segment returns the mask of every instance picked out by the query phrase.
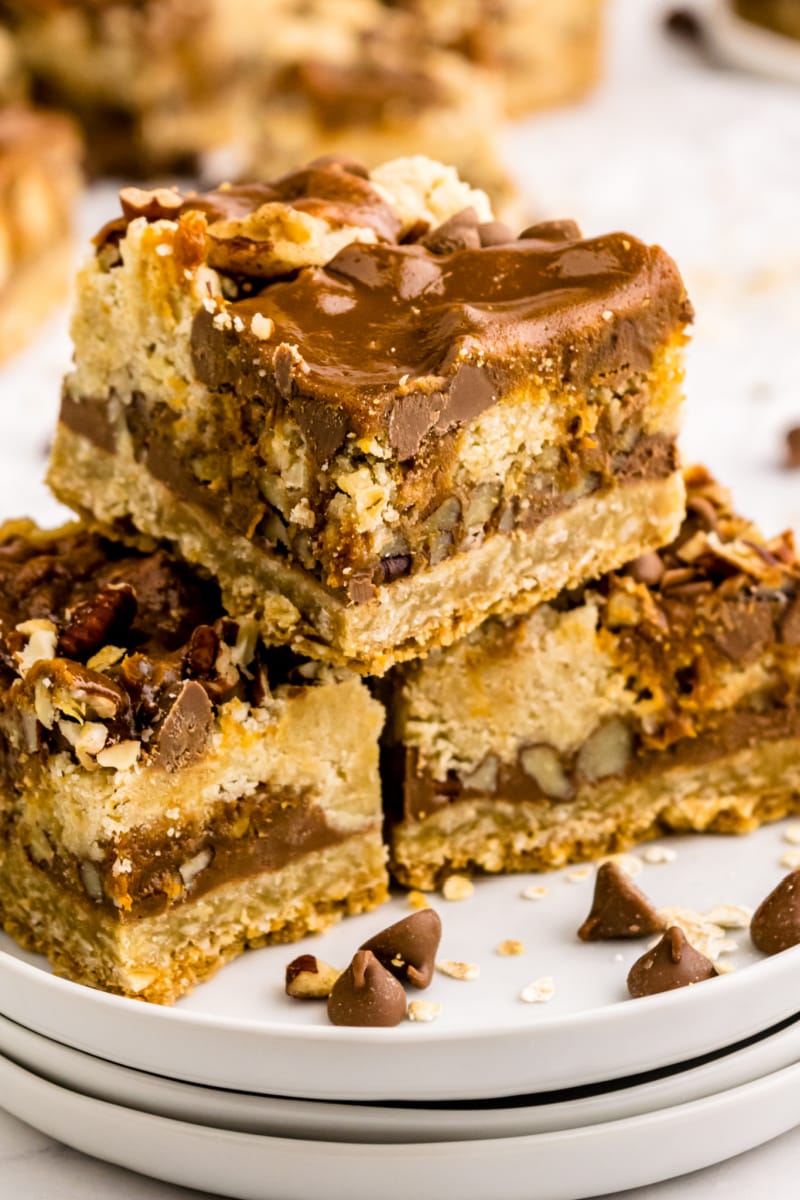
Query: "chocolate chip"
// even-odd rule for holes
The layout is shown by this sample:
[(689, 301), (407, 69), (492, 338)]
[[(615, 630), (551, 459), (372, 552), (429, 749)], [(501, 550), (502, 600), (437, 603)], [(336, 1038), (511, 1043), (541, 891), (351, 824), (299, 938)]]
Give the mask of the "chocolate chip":
[(664, 18), (664, 27), (667, 32), (688, 41), (697, 42), (703, 37), (703, 26), (695, 10), (686, 8), (678, 8), (667, 13)]
[(481, 247), (489, 247), (513, 243), (516, 239), (512, 229), (503, 222), (495, 220), (481, 223), (478, 228)]
[(758, 907), (752, 919), (750, 930), (752, 940), (755, 946), (764, 953), (771, 955), (800, 944), (800, 868), (786, 876)]
[(169, 772), (181, 769), (198, 760), (205, 750), (213, 725), (213, 709), (207, 693), (199, 682), (191, 680), (184, 682), (160, 729), (155, 762)]
[(651, 587), (658, 585), (665, 572), (664, 565), (659, 555), (653, 551), (641, 555), (626, 566), (625, 571), (636, 581)]
[(584, 941), (642, 937), (662, 931), (664, 924), (657, 911), (646, 897), (633, 883), (628, 876), (616, 863), (606, 862), (600, 866), (596, 878), (594, 895), (590, 913), (578, 931), (578, 937)]
[(543, 221), (528, 227), (519, 234), (519, 240), (539, 240), (557, 242), (563, 242), (575, 240), (579, 240), (582, 236), (580, 228), (573, 219)]
[(635, 962), (630, 971), (627, 980), (628, 991), (632, 997), (637, 998), (655, 994), (698, 983), (716, 977), (718, 973), (711, 960), (692, 947), (680, 927), (670, 926), (655, 946)]
[(479, 218), (475, 209), (471, 205), (456, 213), (421, 239), (421, 244), (434, 253), (439, 254), (446, 254), (461, 250), (480, 248), (482, 243), (479, 231)]
[(790, 469), (800, 468), (800, 425), (787, 430), (785, 437), (786, 452), (785, 463), (786, 467)]
[(371, 952), (385, 968), (403, 982), (407, 982), (418, 988), (428, 988), (433, 976), (436, 956), (441, 937), (442, 928), (439, 916), (433, 909), (423, 909), (393, 924), (371, 938), (362, 945), (361, 950)]
[(793, 599), (784, 613), (780, 623), (780, 633), (782, 641), (787, 645), (796, 646), (800, 645), (800, 592), (798, 592)]
[(725, 601), (718, 606), (712, 633), (713, 641), (726, 657), (735, 664), (744, 665), (757, 661), (774, 641), (774, 629), (772, 613), (769, 602), (739, 596), (736, 601)]
[(405, 1016), (407, 1007), (406, 996), (400, 983), (369, 951), (358, 950), (351, 963), (335, 983), (328, 999), (327, 1011), (330, 1023), (339, 1026), (391, 1027), (399, 1024)]
[(187, 672), (192, 678), (204, 678), (209, 676), (214, 669), (219, 650), (220, 641), (216, 630), (211, 626), (205, 624), (196, 627), (192, 633), (187, 648), (184, 661)]
[(90, 656), (105, 644), (113, 643), (113, 639), (121, 636), (127, 632), (136, 614), (137, 606), (136, 598), (131, 587), (124, 585), (120, 587), (104, 587), (93, 596), (75, 607), (66, 626), (61, 632), (58, 643), (58, 653), (66, 657), (79, 660)]
[(378, 568), (379, 576), (378, 583), (385, 583), (390, 582), (409, 573), (411, 567), (412, 559), (410, 555), (404, 554), (400, 554), (385, 557), (381, 561)]

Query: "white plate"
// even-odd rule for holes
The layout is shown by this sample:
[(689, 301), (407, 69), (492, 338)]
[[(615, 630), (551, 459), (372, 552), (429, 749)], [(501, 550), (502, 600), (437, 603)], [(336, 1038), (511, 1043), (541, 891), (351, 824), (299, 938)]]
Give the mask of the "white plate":
[(734, 10), (730, 0), (714, 0), (707, 13), (703, 12), (702, 17), (706, 31), (719, 57), (728, 64), (769, 77), (800, 84), (800, 41), (761, 27), (739, 16)]
[(794, 1066), (717, 1096), (630, 1119), (561, 1132), (511, 1138), (396, 1145), (357, 1144), (275, 1138), (221, 1130), (175, 1121), (80, 1096), (0, 1058), (0, 1094), (8, 1111), (41, 1131), (85, 1153), (159, 1179), (244, 1200), (305, 1200), (320, 1195), (332, 1200), (404, 1200), (414, 1187), (426, 1195), (456, 1196), (462, 1200), (528, 1200), (535, 1194), (551, 1200), (571, 1200), (643, 1186), (710, 1165), (767, 1141), (800, 1122), (800, 1066)]
[[(523, 900), (519, 893), (535, 876), (478, 880), (473, 897), (461, 903), (437, 903), (445, 922), (441, 956), (480, 963), (481, 978), (468, 984), (438, 975), (427, 995), (442, 1003), (442, 1014), (432, 1025), (406, 1023), (395, 1029), (345, 1029), (328, 1026), (322, 1005), (288, 1000), (282, 987), (284, 965), (297, 953), (308, 950), (343, 965), (363, 939), (409, 910), (402, 897), (374, 913), (347, 920), (325, 935), (244, 955), (171, 1010), (114, 997), (50, 976), (42, 959), (25, 953), (6, 937), (0, 957), (0, 1013), (46, 1036), (116, 1063), (186, 1081), (250, 1092), (327, 1100), (461, 1100), (524, 1094), (611, 1080), (695, 1058), (766, 1030), (796, 1012), (800, 948), (763, 960), (751, 949), (746, 931), (738, 933), (737, 972), (688, 989), (636, 1001), (624, 998), (627, 968), (643, 950), (643, 942), (582, 944), (574, 934), (591, 902), (592, 881), (568, 882), (570, 871), (538, 877), (549, 889), (542, 901)], [(785, 873), (778, 860), (786, 848), (779, 824), (745, 838), (687, 837), (670, 841), (678, 856), (670, 865), (646, 866), (636, 880), (658, 905), (678, 904), (704, 910), (722, 902), (755, 905)], [(531, 979), (553, 975), (557, 992), (550, 1004), (522, 1004), (518, 993)], [(524, 956), (505, 958), (495, 954), (499, 941), (520, 937), (527, 947)]]
[(548, 1097), (518, 1097), (509, 1103), (497, 1102), (486, 1108), (478, 1102), (451, 1108), (440, 1106), (410, 1107), (318, 1102), (227, 1091), (169, 1080), (112, 1064), (56, 1043), (0, 1017), (0, 1054), (49, 1081), (97, 1099), (176, 1120), (241, 1132), (324, 1141), (399, 1143), (510, 1137), (558, 1131), (629, 1118), (714, 1095), (765, 1076), (800, 1061), (800, 1017), (789, 1027), (709, 1062), (688, 1065), (682, 1070), (608, 1091), (598, 1085), (592, 1094), (550, 1093)]

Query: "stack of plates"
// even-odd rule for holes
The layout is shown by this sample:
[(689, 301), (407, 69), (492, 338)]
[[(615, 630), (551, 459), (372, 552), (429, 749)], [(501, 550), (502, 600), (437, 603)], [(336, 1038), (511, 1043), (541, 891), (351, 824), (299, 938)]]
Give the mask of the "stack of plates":
[[(243, 1199), (307, 1200), (312, 1195), (364, 1200), (405, 1196), (414, 1185), (471, 1200), (528, 1200), (533, 1191), (554, 1200), (619, 1191), (689, 1172), (745, 1150), (800, 1124), (800, 1002), (796, 988), (800, 948), (766, 960), (753, 953), (745, 930), (726, 956), (737, 970), (703, 985), (641, 1000), (625, 1000), (624, 978), (643, 943), (579, 943), (574, 934), (591, 901), (591, 875), (567, 871), (554, 875), (480, 881), (468, 901), (438, 904), (444, 923), (442, 956), (477, 963), (482, 973), (473, 983), (438, 976), (427, 994), (443, 1006), (437, 1021), (385, 1030), (332, 1028), (316, 1002), (291, 1001), (282, 992), (283, 968), (296, 952), (311, 951), (342, 966), (364, 938), (410, 910), (401, 896), (381, 911), (346, 921), (323, 937), (247, 954), (173, 1009), (164, 1009), (111, 996), (52, 977), (43, 961), (3, 939), (0, 958), (0, 1097), (9, 1111), (53, 1137), (92, 1155), (171, 1182)], [(644, 867), (636, 881), (655, 903), (705, 911), (719, 904), (756, 905), (785, 872), (780, 824), (745, 839), (691, 838), (672, 840), (676, 861)], [(544, 974), (554, 977), (555, 997), (547, 1004), (523, 1004), (518, 993)], [(524, 955), (502, 958), (495, 947), (509, 937), (524, 941)], [(538, 882), (548, 893), (533, 903), (520, 893)]]

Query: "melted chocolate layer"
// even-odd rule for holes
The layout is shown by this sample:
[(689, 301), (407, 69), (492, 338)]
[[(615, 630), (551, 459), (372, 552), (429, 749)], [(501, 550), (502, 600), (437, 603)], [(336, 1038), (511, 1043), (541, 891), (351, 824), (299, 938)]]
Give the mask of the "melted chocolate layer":
[[(663, 251), (621, 233), (600, 238), (551, 241), (536, 237), (440, 255), (420, 245), (349, 245), (325, 268), (308, 268), (230, 306), (231, 316), (242, 318), (244, 332), (216, 328), (211, 312), (198, 312), (193, 329), (193, 357), (197, 376), (210, 387), (231, 387), (241, 394), (259, 395), (274, 389), (291, 407), (308, 436), (332, 454), (350, 433), (362, 438), (386, 431), (399, 459), (413, 457), (427, 434), (439, 435), (477, 416), (510, 389), (536, 376), (566, 389), (617, 383), (651, 367), (656, 350), (692, 317), (677, 267)], [(274, 334), (267, 343), (250, 334), (250, 322), (256, 313), (274, 322)]]

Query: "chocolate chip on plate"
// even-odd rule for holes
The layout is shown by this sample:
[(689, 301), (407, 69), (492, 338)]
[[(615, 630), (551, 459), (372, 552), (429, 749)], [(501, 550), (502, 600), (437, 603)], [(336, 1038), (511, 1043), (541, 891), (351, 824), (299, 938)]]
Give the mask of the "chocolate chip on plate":
[(628, 991), (632, 997), (639, 998), (695, 984), (716, 977), (718, 973), (713, 963), (690, 944), (682, 930), (676, 926), (670, 926), (655, 947), (649, 950), (633, 964), (627, 979)]
[(409, 983), (418, 988), (428, 988), (433, 976), (437, 951), (441, 939), (442, 925), (438, 914), (432, 909), (424, 909), (398, 921), (377, 934), (363, 944), (361, 949), (372, 953), (384, 967), (400, 980)]
[(358, 950), (350, 965), (336, 981), (328, 999), (327, 1011), (330, 1022), (338, 1026), (390, 1027), (400, 1023), (406, 1015), (407, 1005), (405, 993), (400, 983), (369, 951)]
[(751, 938), (755, 946), (764, 953), (771, 955), (800, 944), (800, 868), (789, 873), (762, 902), (754, 913), (750, 928)]
[(617, 863), (607, 862), (600, 866), (596, 878), (594, 896), (590, 912), (578, 931), (578, 935), (583, 941), (642, 937), (660, 932), (665, 924), (648, 899), (633, 883)]

